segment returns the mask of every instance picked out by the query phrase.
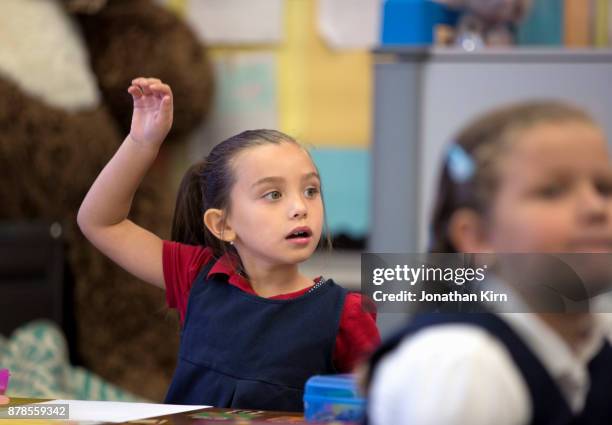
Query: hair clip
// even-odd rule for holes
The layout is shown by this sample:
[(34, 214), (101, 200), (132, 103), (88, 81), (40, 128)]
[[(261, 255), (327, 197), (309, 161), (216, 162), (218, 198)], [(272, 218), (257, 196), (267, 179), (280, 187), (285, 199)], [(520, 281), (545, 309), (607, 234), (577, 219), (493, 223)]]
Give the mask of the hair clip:
[(475, 172), (475, 164), (473, 159), (460, 145), (454, 144), (450, 149), (447, 156), (448, 169), (451, 179), (456, 183), (464, 183), (471, 179)]

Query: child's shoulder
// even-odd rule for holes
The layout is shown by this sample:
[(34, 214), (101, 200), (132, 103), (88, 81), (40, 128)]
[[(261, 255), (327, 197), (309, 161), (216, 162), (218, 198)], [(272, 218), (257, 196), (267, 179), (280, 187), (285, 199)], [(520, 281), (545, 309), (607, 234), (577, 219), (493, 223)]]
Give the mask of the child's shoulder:
[(174, 270), (181, 270), (187, 273), (186, 280), (189, 281), (194, 280), (200, 269), (215, 258), (211, 248), (197, 245), (189, 245), (177, 242), (164, 240), (163, 245), (163, 260), (164, 270), (167, 275)]
[(192, 261), (199, 260), (206, 262), (213, 258), (213, 253), (211, 248), (199, 245), (191, 245), (173, 241), (165, 240), (163, 241), (164, 255), (173, 255), (185, 259), (191, 259)]
[(363, 296), (362, 294), (358, 292), (348, 291), (346, 295), (344, 307), (344, 315), (356, 318), (363, 316), (370, 316), (376, 320), (376, 313), (374, 304), (370, 302), (368, 298)]
[(435, 375), (441, 375), (453, 376), (460, 382), (464, 378), (469, 381), (471, 376), (479, 376), (485, 380), (489, 378), (493, 381), (503, 380), (512, 381), (514, 386), (520, 385), (520, 373), (509, 352), (502, 342), (489, 332), (484, 329), (466, 324), (444, 324), (423, 329), (404, 338), (396, 348), (383, 358), (379, 366), (379, 371), (387, 370), (387, 373), (398, 373), (411, 381), (426, 382)]
[[(502, 408), (505, 412), (512, 406), (513, 413), (508, 412), (509, 417), (529, 418), (530, 404), (526, 384), (507, 350), (500, 341), (484, 329), (464, 324), (447, 324), (424, 329), (405, 338), (396, 349), (383, 358), (377, 367), (372, 386), (372, 395), (379, 400), (378, 407), (390, 408), (407, 400), (418, 400), (435, 408), (441, 416), (436, 419), (455, 417), (457, 421), (441, 421), (447, 423), (492, 423)], [(420, 418), (418, 412), (407, 408), (405, 414), (415, 423), (432, 423), (430, 418)], [(446, 391), (422, 392), (427, 388), (448, 389)]]
[(376, 312), (363, 303), (367, 300), (360, 293), (350, 292), (346, 296), (340, 321), (339, 334), (339, 338), (346, 342), (347, 346), (357, 353), (369, 353), (377, 348), (381, 344), (380, 336), (376, 322)]
[(455, 324), (452, 323), (428, 327), (420, 330), (404, 339), (397, 348), (396, 353), (403, 353), (397, 355), (424, 355), (425, 359), (430, 354), (437, 354), (448, 353), (451, 349), (453, 355), (449, 357), (449, 361), (457, 361), (484, 356), (493, 353), (498, 356), (505, 354), (510, 359), (509, 355), (501, 342), (489, 332), (483, 328), (467, 324)]

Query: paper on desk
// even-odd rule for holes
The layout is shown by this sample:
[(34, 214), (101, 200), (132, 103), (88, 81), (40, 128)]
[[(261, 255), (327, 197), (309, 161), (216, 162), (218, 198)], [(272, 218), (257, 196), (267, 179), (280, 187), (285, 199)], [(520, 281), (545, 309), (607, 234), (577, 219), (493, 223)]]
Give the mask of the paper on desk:
[(142, 419), (196, 410), (211, 407), (209, 406), (183, 405), (157, 404), (99, 401), (65, 400), (55, 400), (46, 402), (40, 404), (69, 404), (69, 419), (76, 421), (84, 421), (107, 422), (117, 423)]

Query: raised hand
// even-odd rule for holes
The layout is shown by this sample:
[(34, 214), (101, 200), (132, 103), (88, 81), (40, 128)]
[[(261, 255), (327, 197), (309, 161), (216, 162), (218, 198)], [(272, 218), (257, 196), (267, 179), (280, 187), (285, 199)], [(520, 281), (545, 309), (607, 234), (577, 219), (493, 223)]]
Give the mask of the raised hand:
[(133, 80), (127, 91), (132, 95), (134, 105), (131, 125), (130, 136), (134, 141), (148, 147), (159, 147), (168, 133), (171, 127), (173, 119), (173, 101), (172, 92), (169, 86), (156, 78), (144, 78), (140, 77)]

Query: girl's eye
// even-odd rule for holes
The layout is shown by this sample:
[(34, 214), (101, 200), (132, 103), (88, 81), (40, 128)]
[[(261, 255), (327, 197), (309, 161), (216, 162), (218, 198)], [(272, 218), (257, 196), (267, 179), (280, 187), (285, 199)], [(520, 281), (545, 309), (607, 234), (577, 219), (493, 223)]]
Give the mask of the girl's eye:
[(605, 198), (612, 198), (612, 177), (607, 175), (599, 177), (593, 179), (593, 185), (595, 189), (599, 195)]
[(536, 195), (541, 198), (550, 199), (554, 199), (560, 197), (565, 191), (565, 187), (560, 184), (552, 184), (550, 185), (544, 186), (536, 190)]
[(310, 187), (306, 189), (304, 193), (307, 198), (314, 198), (318, 195), (320, 191), (319, 188), (315, 187)]
[(280, 191), (272, 191), (267, 193), (263, 196), (265, 199), (272, 200), (277, 200), (281, 198), (281, 196), (282, 196)]
[(596, 182), (595, 186), (597, 191), (601, 196), (606, 197), (612, 197), (612, 181), (599, 181), (601, 182)]

